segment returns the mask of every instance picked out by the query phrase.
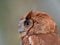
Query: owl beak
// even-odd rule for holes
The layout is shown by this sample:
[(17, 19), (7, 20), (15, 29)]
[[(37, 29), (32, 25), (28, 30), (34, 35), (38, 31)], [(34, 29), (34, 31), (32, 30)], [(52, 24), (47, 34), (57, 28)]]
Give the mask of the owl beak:
[(25, 32), (24, 27), (24, 23), (25, 19), (23, 20), (21, 20), (18, 25), (19, 29), (18, 30), (19, 33), (21, 33)]

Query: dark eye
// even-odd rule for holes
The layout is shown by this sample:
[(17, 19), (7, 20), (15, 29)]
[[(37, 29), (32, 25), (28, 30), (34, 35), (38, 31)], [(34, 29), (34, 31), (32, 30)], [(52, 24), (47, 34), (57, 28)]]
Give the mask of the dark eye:
[(24, 25), (29, 25), (30, 23), (30, 21), (29, 20), (25, 20), (24, 23)]

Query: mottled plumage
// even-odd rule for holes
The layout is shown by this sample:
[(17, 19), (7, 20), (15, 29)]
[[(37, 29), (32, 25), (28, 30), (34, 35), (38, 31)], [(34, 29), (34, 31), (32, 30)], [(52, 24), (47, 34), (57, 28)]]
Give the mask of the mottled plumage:
[(51, 16), (48, 16), (50, 15), (44, 12), (34, 11), (30, 11), (30, 12), (26, 14), (20, 19), (19, 24), (19, 30), (18, 30), (21, 35), (22, 44), (20, 45), (59, 45), (60, 41), (58, 34), (58, 32), (57, 27), (55, 22)]

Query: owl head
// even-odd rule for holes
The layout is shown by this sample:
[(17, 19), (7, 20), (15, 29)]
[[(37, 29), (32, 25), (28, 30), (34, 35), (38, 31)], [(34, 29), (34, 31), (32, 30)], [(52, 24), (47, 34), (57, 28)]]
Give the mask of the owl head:
[(26, 14), (20, 19), (19, 24), (19, 31), (18, 29), (19, 33), (24, 33), (24, 35), (29, 35), (38, 34), (42, 34), (53, 33), (57, 33), (57, 29), (56, 24), (52, 18), (52, 17), (48, 15), (48, 14), (44, 12), (34, 11), (30, 11), (30, 12)]

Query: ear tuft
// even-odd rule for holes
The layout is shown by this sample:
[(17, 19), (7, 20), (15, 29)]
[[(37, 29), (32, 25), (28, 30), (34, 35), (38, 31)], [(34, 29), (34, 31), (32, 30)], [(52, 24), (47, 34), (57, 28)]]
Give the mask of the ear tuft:
[(33, 11), (32, 10), (27, 14), (26, 19), (32, 18), (31, 17)]

